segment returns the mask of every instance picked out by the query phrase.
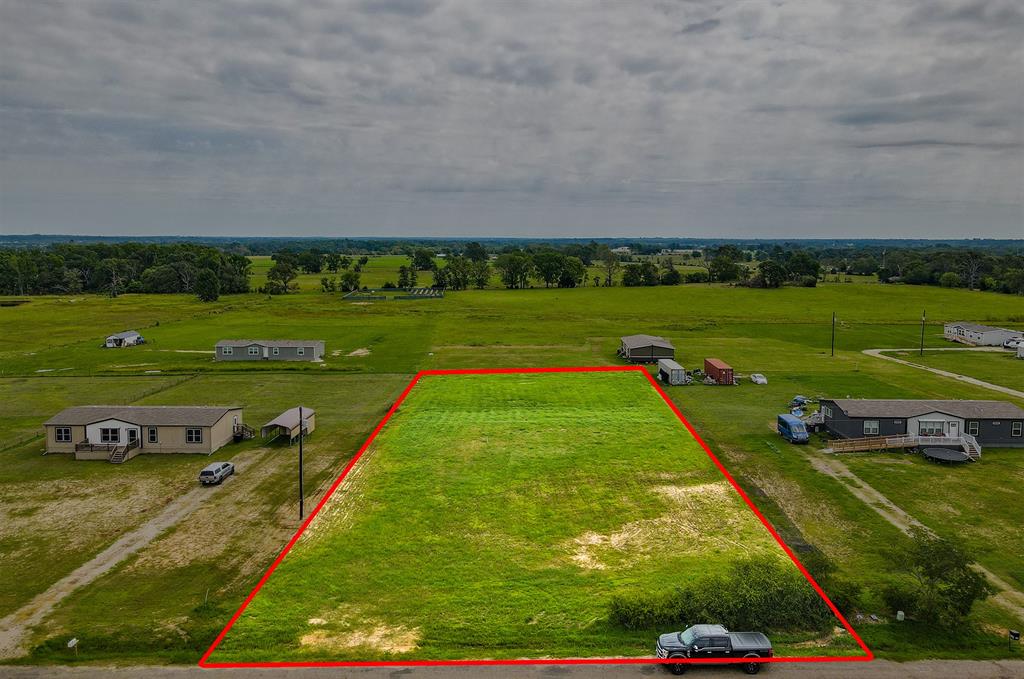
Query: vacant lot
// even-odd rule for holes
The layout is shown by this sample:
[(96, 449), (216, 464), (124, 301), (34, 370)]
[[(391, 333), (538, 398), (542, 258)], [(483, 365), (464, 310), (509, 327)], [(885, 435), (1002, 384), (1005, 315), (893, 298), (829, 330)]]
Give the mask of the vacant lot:
[(650, 655), (650, 636), (616, 630), (605, 619), (611, 594), (632, 589), (655, 593), (720, 570), (741, 556), (768, 553), (786, 559), (781, 549), (640, 374), (583, 374), (428, 376), (422, 380), (229, 633), (211, 661), (423, 659)]

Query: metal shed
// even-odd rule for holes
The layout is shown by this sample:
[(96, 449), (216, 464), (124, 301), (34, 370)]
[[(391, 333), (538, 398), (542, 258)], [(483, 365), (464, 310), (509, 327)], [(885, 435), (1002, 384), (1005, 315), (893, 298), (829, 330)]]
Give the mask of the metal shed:
[(676, 386), (686, 384), (686, 373), (684, 368), (678, 363), (671, 359), (659, 359), (658, 366), (659, 371), (658, 376), (660, 380), (669, 385)]
[[(261, 437), (265, 438), (270, 437), (286, 436), (290, 443), (296, 440), (300, 433), (300, 408), (298, 406), (287, 410), (261, 427)], [(315, 410), (311, 408), (301, 407), (302, 435), (308, 435), (315, 430)]]
[(130, 330), (113, 334), (105, 338), (104, 348), (117, 348), (133, 346), (144, 343), (144, 339), (138, 331)]
[(633, 363), (653, 363), (663, 358), (674, 359), (674, 345), (663, 337), (641, 334), (621, 337), (621, 343), (618, 355)]

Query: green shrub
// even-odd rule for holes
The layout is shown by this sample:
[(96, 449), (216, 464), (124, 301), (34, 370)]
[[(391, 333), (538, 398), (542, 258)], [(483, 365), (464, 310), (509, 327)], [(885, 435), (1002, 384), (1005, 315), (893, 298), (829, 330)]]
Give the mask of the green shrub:
[(707, 577), (671, 591), (651, 595), (636, 593), (614, 596), (609, 605), (609, 619), (615, 624), (629, 630), (680, 627), (703, 623), (718, 623), (734, 629), (739, 628), (778, 631), (825, 629), (834, 623), (834, 617), (826, 604), (801, 574), (789, 564), (774, 558), (748, 558), (734, 563), (725, 574)]

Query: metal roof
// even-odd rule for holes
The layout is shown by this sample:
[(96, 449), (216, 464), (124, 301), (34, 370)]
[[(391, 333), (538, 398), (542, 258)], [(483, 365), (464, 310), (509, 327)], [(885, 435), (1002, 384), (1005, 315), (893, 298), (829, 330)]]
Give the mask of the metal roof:
[(667, 340), (659, 336), (655, 336), (643, 334), (637, 334), (621, 337), (621, 341), (627, 348), (631, 349), (649, 346), (655, 346), (663, 348), (674, 349), (674, 345)]
[(658, 363), (659, 367), (664, 367), (670, 370), (683, 370), (684, 368), (677, 362), (671, 359), (659, 359)]
[(938, 412), (963, 418), (976, 419), (1024, 419), (1024, 409), (1006, 401), (970, 400), (942, 400), (834, 399), (834, 403), (850, 417), (908, 418)]
[[(292, 430), (299, 426), (299, 407), (294, 407), (283, 412), (277, 417), (263, 425), (264, 429), (277, 426)], [(303, 419), (307, 419), (311, 416), (316, 414), (313, 408), (302, 407), (302, 413)]]
[(50, 418), (43, 425), (59, 425), (63, 426), (86, 425), (103, 420), (114, 419), (138, 425), (171, 426), (213, 426), (228, 413), (235, 410), (241, 410), (241, 406), (219, 406), (215, 407), (193, 406), (111, 406), (80, 406), (68, 408)]
[(324, 340), (264, 340), (238, 339), (236, 340), (221, 340), (216, 343), (215, 347), (221, 347), (225, 346), (234, 347), (245, 347), (253, 345), (267, 346), (272, 347), (276, 346), (281, 347), (299, 347), (314, 346), (320, 344), (324, 344)]
[(112, 334), (107, 337), (109, 338), (119, 338), (124, 339), (136, 336), (140, 336), (139, 332), (132, 330)]
[(1008, 332), (1018, 332), (1018, 331), (1006, 328), (963, 322), (955, 322), (951, 323), (947, 323), (946, 326), (959, 327), (970, 331), (979, 332), (1001, 331)]
[(731, 366), (720, 359), (714, 358), (706, 358), (705, 361), (707, 364), (715, 367), (719, 369), (732, 369)]

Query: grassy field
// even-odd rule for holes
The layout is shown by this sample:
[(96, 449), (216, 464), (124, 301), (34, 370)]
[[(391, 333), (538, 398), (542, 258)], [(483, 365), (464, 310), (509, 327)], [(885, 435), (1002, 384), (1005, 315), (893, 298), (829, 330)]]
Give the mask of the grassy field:
[(645, 592), (719, 572), (737, 558), (761, 553), (788, 558), (642, 376), (633, 373), (429, 376), (421, 380), (344, 484), (323, 509), (211, 658), (212, 663), (239, 661), (421, 659), (650, 655), (650, 634), (622, 631), (604, 621), (611, 594), (635, 589)]
[(965, 375), (1003, 386), (1024, 391), (1024, 360), (1017, 359), (1015, 353), (1007, 350), (998, 352), (980, 351), (925, 351), (923, 356), (916, 352), (886, 352), (887, 354), (916, 364)]
[[(253, 293), (202, 305), (191, 296), (151, 295), (40, 297), (18, 307), (0, 307), (0, 336), (0, 570), (16, 577), (0, 579), (0, 611), (12, 611), (186, 490), (207, 458), (142, 456), (121, 467), (40, 455), (41, 422), (64, 406), (91, 403), (242, 403), (247, 422), (258, 424), (301, 399), (320, 413), (320, 427), (310, 442), (309, 504), (321, 494), (414, 372), (434, 368), (605, 365), (615, 363), (619, 335), (641, 332), (665, 335), (676, 344), (678, 360), (691, 370), (709, 355), (727, 360), (742, 374), (761, 371), (770, 378), (767, 386), (672, 388), (670, 394), (793, 548), (820, 550), (835, 561), (841, 575), (864, 586), (861, 612), (887, 615), (877, 594), (891, 568), (887, 554), (905, 538), (839, 482), (812, 467), (809, 448), (785, 445), (770, 428), (792, 395), (891, 398), (1007, 398), (987, 390), (861, 354), (867, 348), (917, 346), (920, 309), (928, 309), (927, 347), (943, 347), (941, 321), (968, 319), (1013, 327), (1024, 323), (1020, 297), (927, 287), (832, 283), (813, 288), (759, 290), (702, 285), (648, 288), (450, 292), (443, 300), (353, 304), (304, 286), (301, 294), (271, 298)], [(78, 661), (195, 662), (296, 527), (292, 457), (288, 449), (251, 443), (226, 448), (219, 456), (246, 461), (253, 469), (189, 519), (99, 580), (69, 596), (34, 634), (32, 662), (73, 662), (63, 645), (70, 634), (84, 639)], [(1019, 585), (1024, 555), (1012, 518), (991, 518), (1014, 504), (1005, 489), (1022, 451), (996, 451), (968, 469), (893, 464), (888, 455), (850, 458), (856, 473), (932, 528), (968, 540), (984, 567)], [(996, 629), (1024, 624), (988, 603), (973, 615), (980, 631), (969, 639), (888, 623), (855, 625), (881, 656), (900, 658), (943, 656), (1003, 657), (1007, 648)], [(228, 337), (324, 338), (328, 354), (321, 365), (214, 364), (210, 353), (216, 340)], [(1015, 387), (1024, 361), (992, 364), (1003, 356), (933, 351), (925, 359), (951, 362), (940, 367)], [(193, 533), (214, 524), (235, 525), (248, 550), (209, 545)], [(128, 327), (141, 330), (150, 344), (126, 350), (100, 350), (102, 336)], [(838, 312), (835, 357), (829, 355), (831, 312)], [(927, 502), (929, 490), (941, 487), (948, 497), (933, 506)]]

